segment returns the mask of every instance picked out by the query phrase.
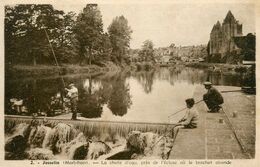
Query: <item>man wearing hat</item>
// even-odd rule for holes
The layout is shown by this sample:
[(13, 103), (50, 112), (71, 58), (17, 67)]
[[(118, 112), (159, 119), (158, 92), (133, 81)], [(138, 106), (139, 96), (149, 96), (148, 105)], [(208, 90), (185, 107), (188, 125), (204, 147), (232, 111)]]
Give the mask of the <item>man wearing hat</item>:
[(78, 95), (78, 90), (72, 82), (69, 86), (69, 90), (68, 88), (64, 88), (68, 91), (68, 97), (70, 97), (71, 106), (72, 118), (70, 119), (75, 120), (77, 119), (77, 111)]
[(221, 107), (219, 106), (224, 103), (223, 97), (222, 96), (219, 91), (215, 88), (213, 87), (211, 82), (204, 82), (204, 85), (207, 90), (207, 93), (203, 95), (203, 99), (209, 109), (208, 113), (209, 112), (218, 112)]

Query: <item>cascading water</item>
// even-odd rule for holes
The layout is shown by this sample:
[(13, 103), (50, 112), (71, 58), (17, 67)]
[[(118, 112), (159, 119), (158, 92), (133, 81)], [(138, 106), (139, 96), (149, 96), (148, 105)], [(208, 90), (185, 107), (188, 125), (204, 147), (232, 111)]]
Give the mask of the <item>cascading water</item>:
[[(132, 153), (131, 159), (140, 158), (146, 158), (150, 157), (163, 158), (167, 157), (166, 154), (170, 151), (172, 144), (171, 138), (167, 137), (163, 137), (153, 149), (149, 149), (156, 141), (160, 139), (160, 135), (166, 132), (166, 126), (162, 124), (127, 123), (117, 122), (91, 121), (79, 121), (63, 120), (61, 124), (61, 120), (50, 120), (46, 121), (39, 119), (32, 121), (28, 118), (21, 119), (7, 118), (5, 120), (6, 132), (5, 130), (6, 138), (6, 159), (14, 159), (14, 157), (18, 157), (18, 159), (107, 159), (117, 153), (126, 150), (132, 149), (131, 155)], [(16, 155), (15, 148), (10, 147), (10, 146), (19, 144), (18, 139), (22, 140), (26, 147), (19, 151), (19, 154), (23, 154), (22, 158)], [(135, 139), (136, 135), (132, 135), (136, 130), (139, 138)], [(119, 159), (122, 158), (120, 154)]]

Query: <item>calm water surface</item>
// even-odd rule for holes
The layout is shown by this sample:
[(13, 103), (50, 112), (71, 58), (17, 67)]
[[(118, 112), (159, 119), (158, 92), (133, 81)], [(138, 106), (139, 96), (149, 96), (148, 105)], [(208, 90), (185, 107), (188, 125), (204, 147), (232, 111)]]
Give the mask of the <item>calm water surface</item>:
[[(103, 75), (88, 77), (84, 76), (64, 77), (64, 80), (67, 85), (73, 81), (79, 90), (79, 111), (84, 117), (93, 119), (119, 121), (157, 122), (174, 122), (184, 115), (184, 113), (179, 114), (169, 120), (167, 116), (185, 107), (185, 99), (192, 97), (196, 86), (201, 85), (204, 81), (209, 80), (216, 85), (240, 86), (241, 78), (239, 75), (231, 74), (226, 75), (219, 73), (213, 73), (206, 70), (182, 67), (177, 68), (160, 68), (162, 69), (146, 72), (126, 72), (110, 73)], [(10, 98), (20, 98), (24, 100), (24, 104), (30, 112), (40, 111), (44, 112), (49, 110), (50, 106), (51, 97), (56, 96), (57, 93), (63, 95), (63, 86), (61, 78), (47, 79), (10, 79), (6, 78), (5, 89), (5, 110), (7, 113), (10, 109), (9, 102)]]

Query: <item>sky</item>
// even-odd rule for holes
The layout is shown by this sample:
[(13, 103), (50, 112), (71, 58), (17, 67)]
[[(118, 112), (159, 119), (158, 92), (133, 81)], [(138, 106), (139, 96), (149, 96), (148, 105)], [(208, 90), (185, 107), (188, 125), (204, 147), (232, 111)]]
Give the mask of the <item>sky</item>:
[[(178, 46), (207, 44), (212, 27), (218, 20), (222, 23), (228, 11), (230, 10), (238, 21), (243, 24), (243, 34), (251, 33), (255, 33), (255, 12), (253, 4), (203, 4), (99, 4), (99, 6), (102, 16), (104, 27), (104, 31), (107, 31), (107, 28), (111, 23), (114, 17), (124, 15), (133, 31), (130, 43), (130, 48), (140, 48), (143, 42), (148, 39), (153, 41), (155, 47), (165, 47), (173, 43)], [(79, 13), (84, 8), (85, 4), (57, 4), (53, 6), (57, 9), (64, 10), (65, 12), (72, 11)]]

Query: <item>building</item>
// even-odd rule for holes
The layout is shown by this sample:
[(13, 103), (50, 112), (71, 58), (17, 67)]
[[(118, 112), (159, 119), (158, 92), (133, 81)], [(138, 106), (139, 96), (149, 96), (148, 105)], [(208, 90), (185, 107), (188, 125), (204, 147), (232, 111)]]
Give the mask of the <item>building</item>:
[[(209, 61), (212, 62), (233, 63), (237, 63), (238, 61), (242, 62), (243, 55), (246, 48), (244, 45), (247, 41), (251, 41), (251, 45), (256, 42), (252, 41), (255, 40), (255, 36), (252, 34), (245, 36), (243, 36), (242, 27), (243, 29), (242, 24), (240, 24), (238, 20), (236, 20), (234, 16), (231, 12), (229, 10), (222, 24), (219, 21), (214, 25), (210, 34), (210, 39), (208, 47), (209, 55)], [(234, 57), (239, 57), (239, 60), (234, 60)]]

